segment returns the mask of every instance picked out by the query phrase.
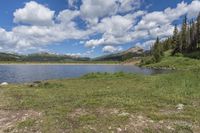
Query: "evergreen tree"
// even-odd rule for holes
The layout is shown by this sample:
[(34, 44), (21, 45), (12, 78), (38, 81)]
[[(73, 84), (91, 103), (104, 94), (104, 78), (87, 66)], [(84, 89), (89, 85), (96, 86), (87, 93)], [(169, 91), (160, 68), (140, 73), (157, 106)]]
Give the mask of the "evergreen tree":
[(175, 25), (172, 39), (172, 44), (173, 42), (172, 47), (173, 49), (177, 47), (181, 47), (177, 45), (179, 45), (178, 42), (178, 38), (179, 40), (178, 35), (178, 30), (177, 25)]
[(151, 55), (153, 55), (155, 61), (158, 62), (160, 61), (162, 56), (163, 56), (163, 52), (169, 50), (169, 49), (173, 49), (172, 55), (174, 55), (177, 53), (185, 53), (192, 52), (198, 49), (200, 49), (200, 12), (199, 14), (196, 21), (191, 20), (190, 24), (187, 23), (187, 17), (185, 16), (183, 21), (181, 31), (179, 32), (176, 24), (174, 28), (173, 36), (168, 38), (160, 43), (159, 38), (157, 38), (155, 43), (151, 49)]
[(189, 51), (191, 51), (196, 50), (197, 46), (196, 35), (196, 26), (193, 20), (192, 19), (190, 26), (190, 42)]
[(196, 34), (197, 48), (199, 48), (200, 46), (200, 12), (197, 18), (196, 27)]
[(155, 44), (154, 44), (152, 53), (155, 60), (155, 62), (159, 62), (161, 59), (163, 55), (163, 51), (162, 46), (159, 41), (159, 38), (157, 37)]
[(191, 46), (192, 39), (191, 34), (191, 28), (192, 30), (191, 26), (191, 22), (187, 27), (187, 31), (186, 38), (187, 44), (186, 51), (189, 51)]
[(180, 51), (182, 52), (186, 51), (188, 47), (187, 38), (187, 17), (185, 16), (183, 21), (181, 35), (181, 44)]

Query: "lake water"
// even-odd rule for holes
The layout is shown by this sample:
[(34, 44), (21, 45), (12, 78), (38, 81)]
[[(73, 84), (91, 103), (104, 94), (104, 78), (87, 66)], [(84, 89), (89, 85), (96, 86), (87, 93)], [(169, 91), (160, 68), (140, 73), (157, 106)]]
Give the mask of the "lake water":
[(13, 83), (20, 83), (31, 82), (41, 80), (57, 79), (70, 78), (80, 77), (80, 76), (93, 72), (109, 72), (111, 73), (123, 71), (123, 72), (134, 73), (146, 74), (147, 75), (162, 73), (166, 72), (167, 71), (144, 68), (141, 68), (136, 66), (126, 65), (23, 65), (19, 64), (21, 65), (0, 65), (0, 83), (4, 82)]

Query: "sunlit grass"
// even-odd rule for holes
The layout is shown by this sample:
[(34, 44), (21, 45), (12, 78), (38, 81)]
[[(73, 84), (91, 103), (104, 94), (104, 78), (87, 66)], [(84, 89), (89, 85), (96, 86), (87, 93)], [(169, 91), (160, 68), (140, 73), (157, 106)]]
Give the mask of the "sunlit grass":
[[(196, 125), (200, 124), (200, 110), (199, 106), (200, 92), (200, 70), (190, 70), (188, 71), (182, 71), (166, 74), (150, 76), (131, 74), (117, 73), (113, 74), (103, 73), (95, 73), (86, 75), (82, 78), (50, 81), (41, 84), (37, 87), (31, 87), (28, 85), (10, 85), (5, 87), (1, 87), (1, 91), (0, 96), (6, 97), (4, 105), (0, 108), (10, 110), (34, 110), (43, 113), (40, 119), (42, 122), (37, 126), (33, 124), (38, 123), (33, 119), (29, 119), (26, 121), (18, 124), (18, 128), (25, 128), (22, 126), (32, 126), (39, 130), (46, 132), (48, 131), (57, 132), (65, 131), (76, 132), (90, 132), (94, 130), (105, 132), (108, 132), (112, 130), (117, 130), (118, 127), (123, 128), (128, 124), (130, 124), (130, 117), (141, 115), (158, 123), (160, 121), (169, 121), (169, 123), (175, 121), (185, 121)], [(180, 111), (177, 111), (176, 107), (179, 103), (184, 104), (184, 110)], [(150, 126), (146, 129), (141, 128), (141, 131), (155, 131), (155, 126)], [(177, 123), (174, 128), (175, 129), (184, 126)], [(119, 115), (124, 112), (130, 115)]]

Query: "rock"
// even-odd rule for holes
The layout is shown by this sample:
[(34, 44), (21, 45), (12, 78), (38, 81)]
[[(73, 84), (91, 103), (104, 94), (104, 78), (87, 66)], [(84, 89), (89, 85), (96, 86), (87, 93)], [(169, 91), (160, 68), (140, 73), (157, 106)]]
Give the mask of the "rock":
[(121, 128), (117, 128), (117, 132), (122, 132), (122, 129)]
[(140, 116), (136, 117), (141, 120), (142, 118), (143, 120), (143, 116), (138, 115)]
[(184, 105), (183, 104), (179, 104), (176, 106), (177, 110), (183, 110), (184, 109)]
[(7, 86), (9, 84), (6, 82), (4, 82), (0, 84), (2, 86)]
[(35, 81), (32, 83), (37, 84), (41, 84), (43, 82), (39, 81)]
[(40, 85), (36, 84), (32, 83), (33, 84), (29, 84), (29, 87), (38, 87)]
[(36, 81), (30, 84), (29, 83), (29, 87), (38, 87), (43, 83), (40, 81)]
[(130, 113), (122, 112), (122, 113), (118, 115), (120, 116), (128, 116), (129, 114)]

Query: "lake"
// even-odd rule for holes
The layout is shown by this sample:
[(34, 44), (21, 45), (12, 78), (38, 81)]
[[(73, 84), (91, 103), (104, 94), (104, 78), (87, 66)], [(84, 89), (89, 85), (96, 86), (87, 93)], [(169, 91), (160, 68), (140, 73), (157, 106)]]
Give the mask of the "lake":
[(147, 75), (164, 73), (167, 71), (162, 70), (158, 70), (145, 68), (141, 68), (136, 66), (128, 65), (37, 65), (39, 64), (33, 65), (22, 64), (18, 64), (16, 65), (0, 65), (0, 83), (4, 82), (13, 83), (23, 83), (37, 81), (42, 80), (57, 79), (70, 78), (74, 78), (82, 76), (89, 73), (96, 72), (107, 72), (111, 73), (123, 71), (123, 72), (132, 73), (146, 74)]

